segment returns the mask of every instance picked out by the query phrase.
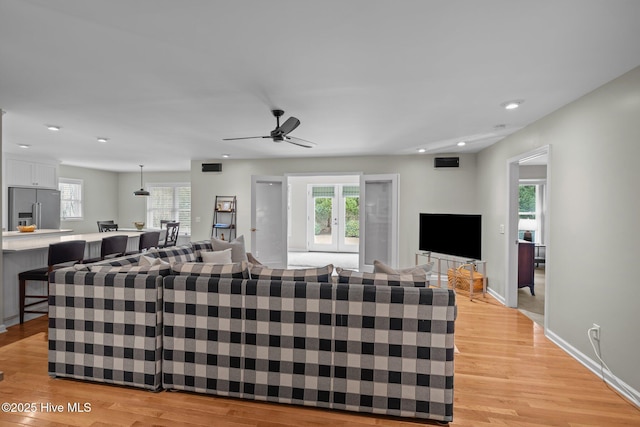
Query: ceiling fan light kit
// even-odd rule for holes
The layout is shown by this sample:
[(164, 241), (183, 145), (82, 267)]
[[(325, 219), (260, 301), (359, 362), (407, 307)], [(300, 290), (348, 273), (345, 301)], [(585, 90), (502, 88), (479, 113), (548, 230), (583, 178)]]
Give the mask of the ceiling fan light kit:
[(311, 148), (316, 145), (314, 142), (309, 141), (296, 137), (288, 136), (288, 134), (297, 128), (300, 124), (300, 120), (292, 116), (287, 119), (281, 126), (280, 123), (280, 117), (284, 115), (284, 111), (279, 109), (275, 109), (271, 111), (277, 122), (276, 127), (268, 136), (240, 137), (238, 138), (224, 138), (225, 141), (236, 140), (269, 138), (278, 143), (283, 142), (287, 142), (305, 148)]

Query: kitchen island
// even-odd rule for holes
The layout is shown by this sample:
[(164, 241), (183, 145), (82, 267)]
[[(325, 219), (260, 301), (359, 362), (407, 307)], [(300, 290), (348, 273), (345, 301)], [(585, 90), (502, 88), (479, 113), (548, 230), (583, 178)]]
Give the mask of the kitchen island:
[[(2, 301), (4, 312), (4, 319), (0, 319), (0, 331), (4, 331), (6, 327), (19, 323), (19, 287), (18, 274), (25, 271), (46, 266), (48, 259), (48, 248), (50, 244), (75, 240), (86, 240), (85, 258), (100, 257), (101, 238), (117, 235), (125, 235), (129, 237), (127, 251), (134, 251), (138, 249), (140, 231), (114, 231), (103, 233), (69, 234), (65, 233), (41, 233), (37, 236), (33, 233), (20, 233), (21, 235), (5, 237), (4, 233), (14, 233), (4, 231), (2, 245), (3, 269)], [(42, 282), (27, 282), (27, 293), (36, 294), (42, 294), (47, 292), (46, 283)], [(25, 322), (40, 315), (36, 313), (25, 313)], [(36, 238), (25, 238), (21, 234), (29, 234)]]
[(3, 231), (2, 234), (3, 240), (7, 239), (22, 238), (32, 238), (48, 236), (46, 237), (57, 235), (70, 234), (74, 231), (70, 229), (37, 229), (32, 232), (8, 231)]

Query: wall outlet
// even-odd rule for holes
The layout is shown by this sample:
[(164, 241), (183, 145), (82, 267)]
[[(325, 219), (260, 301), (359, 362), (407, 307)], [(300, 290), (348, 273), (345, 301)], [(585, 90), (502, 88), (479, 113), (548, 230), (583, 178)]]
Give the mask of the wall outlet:
[(500, 224), (499, 227), (499, 232), (500, 234), (504, 234), (505, 232), (505, 226), (504, 224)]
[(592, 327), (590, 331), (593, 338), (593, 339), (598, 340), (600, 339), (600, 326), (597, 324), (593, 323)]

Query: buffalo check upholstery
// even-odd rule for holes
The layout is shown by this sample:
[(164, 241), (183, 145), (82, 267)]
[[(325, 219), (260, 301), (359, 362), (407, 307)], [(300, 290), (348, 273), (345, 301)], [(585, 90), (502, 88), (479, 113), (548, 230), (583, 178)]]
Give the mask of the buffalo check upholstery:
[(174, 247), (162, 249), (154, 249), (147, 251), (144, 255), (151, 257), (159, 258), (163, 260), (172, 264), (178, 262), (196, 262), (196, 256), (191, 246), (178, 246)]
[(251, 278), (257, 280), (297, 281), (306, 282), (321, 282), (326, 283), (331, 281), (331, 277), (333, 270), (333, 265), (330, 264), (323, 267), (316, 268), (294, 269), (273, 269), (262, 266), (253, 266), (251, 269)]
[(391, 274), (385, 273), (377, 273), (359, 272), (350, 270), (346, 270), (339, 267), (336, 270), (338, 277), (338, 283), (353, 284), (381, 285), (390, 286), (427, 287), (429, 283), (426, 272), (416, 273)]
[(172, 273), (180, 275), (207, 276), (229, 278), (249, 278), (249, 270), (248, 263), (243, 261), (243, 262), (227, 264), (212, 264), (199, 262), (175, 263), (171, 266)]
[(165, 280), (163, 387), (167, 388), (278, 402), (389, 415), (451, 421), (453, 409), (453, 374), (455, 295), (454, 290), (413, 287), (251, 280), (180, 276), (169, 276)]
[(95, 273), (66, 268), (51, 273), (52, 282), (50, 286), (49, 307), (49, 340), (48, 371), (51, 376), (88, 380), (157, 390), (161, 387), (162, 309), (162, 277), (158, 275), (112, 273)]
[(452, 420), (455, 301), (455, 290), (428, 287), (428, 281), (419, 275), (361, 273), (338, 269), (338, 283), (331, 283), (332, 266), (296, 271), (251, 267), (252, 279), (247, 279), (250, 264), (211, 265), (195, 262), (197, 250), (207, 250), (206, 243), (146, 252), (171, 264), (165, 277), (168, 266), (143, 272), (136, 256), (114, 258), (78, 268), (59, 269), (51, 273), (49, 312), (49, 374), (55, 376), (132, 386), (153, 390), (164, 388), (259, 400), (404, 417), (423, 418), (447, 422)]

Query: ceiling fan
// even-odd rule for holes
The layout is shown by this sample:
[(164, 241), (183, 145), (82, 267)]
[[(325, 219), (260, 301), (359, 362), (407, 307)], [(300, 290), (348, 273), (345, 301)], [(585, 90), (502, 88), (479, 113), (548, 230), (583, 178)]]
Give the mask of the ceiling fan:
[(266, 136), (245, 137), (235, 138), (224, 138), (224, 141), (263, 138), (269, 138), (276, 142), (287, 142), (305, 148), (311, 148), (316, 145), (316, 143), (299, 138), (290, 136), (287, 135), (294, 130), (300, 125), (300, 121), (294, 117), (290, 117), (280, 126), (280, 117), (284, 114), (284, 110), (274, 109), (271, 113), (276, 117), (277, 123), (276, 128), (270, 132), (270, 135)]

